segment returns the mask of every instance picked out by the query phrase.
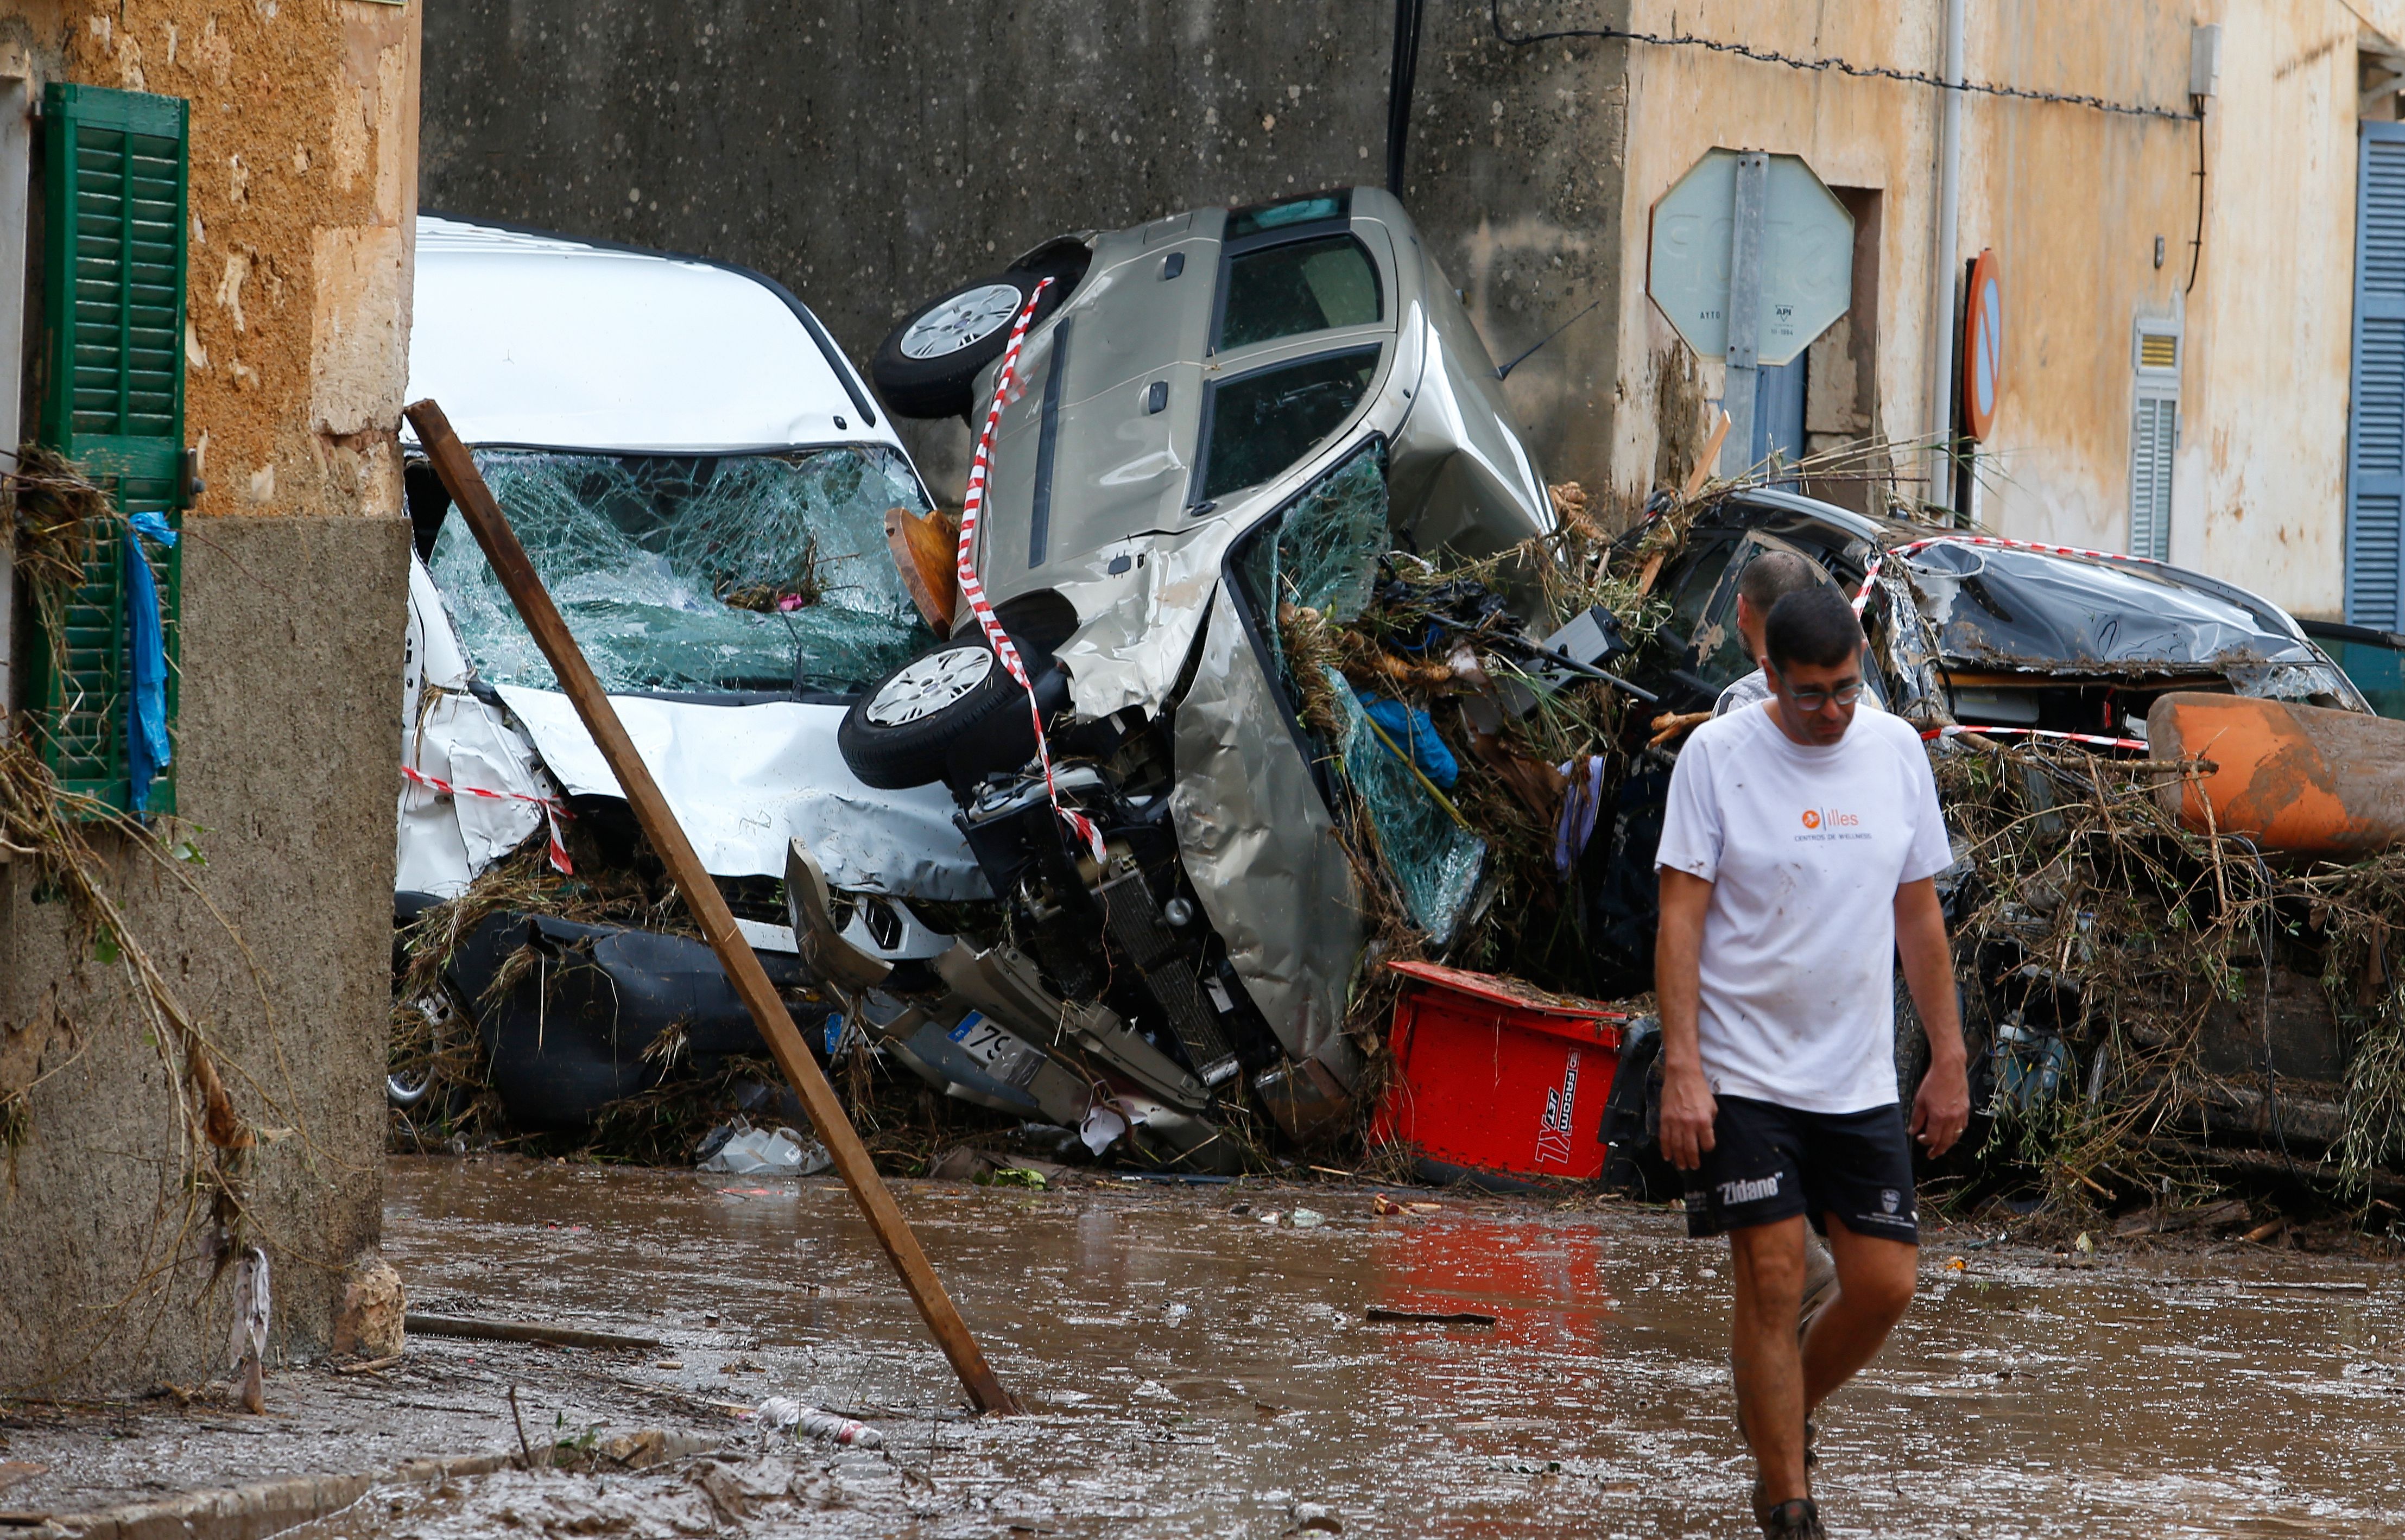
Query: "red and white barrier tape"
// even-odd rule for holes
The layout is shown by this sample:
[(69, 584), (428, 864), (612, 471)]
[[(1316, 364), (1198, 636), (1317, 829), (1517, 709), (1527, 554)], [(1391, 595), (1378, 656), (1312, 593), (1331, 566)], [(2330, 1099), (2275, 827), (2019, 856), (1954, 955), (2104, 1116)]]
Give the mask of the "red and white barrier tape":
[(1039, 758), (1044, 772), (1048, 795), (1057, 815), (1081, 838), (1098, 863), (1108, 858), (1098, 826), (1089, 817), (1061, 805), (1043, 720), (1031, 678), (1012, 640), (1001, 625), (975, 568), (975, 544), (999, 418), (1013, 383), (1022, 344), (1043, 293), (1055, 281), (1048, 277), (1039, 281), (1018, 315), (1006, 348), (990, 408), (977, 443), (963, 498), (956, 556), (956, 572), (961, 593), (999, 660), (1027, 694)]
[(2031, 728), (1949, 724), (1940, 728), (1926, 730), (1920, 734), (1924, 742), (1943, 736), (1951, 737), (1969, 733), (1990, 737), (2009, 736), (2028, 736), (2127, 749), (2149, 750), (2147, 740)]
[(407, 780), (441, 794), (454, 797), (470, 796), (492, 800), (507, 800), (532, 803), (542, 809), (548, 836), (550, 864), (562, 875), (574, 875), (559, 828), (559, 820), (571, 819), (573, 815), (556, 799), (471, 787), (460, 787), (426, 774), (404, 763), (401, 770)]
[(2153, 558), (2119, 553), (1988, 536), (1962, 534), (1943, 534), (1892, 548), (1888, 553), (1907, 556), (1930, 546), (1942, 543), (1958, 543), (2052, 553), (2144, 565), (2167, 565)]
[(1904, 559), (1937, 543), (1958, 543), (2154, 566), (2166, 565), (2152, 558), (2105, 551), (1986, 536), (1949, 534), (1932, 537), (1894, 547), (1874, 555), (1852, 606), (1858, 617), (1863, 613), (1883, 562), (1889, 554)]

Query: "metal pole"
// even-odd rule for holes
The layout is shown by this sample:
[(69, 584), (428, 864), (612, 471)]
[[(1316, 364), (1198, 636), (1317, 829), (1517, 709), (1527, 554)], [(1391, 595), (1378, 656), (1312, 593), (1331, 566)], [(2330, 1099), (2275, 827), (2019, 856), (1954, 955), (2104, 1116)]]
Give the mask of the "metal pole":
[(1744, 151), (1737, 155), (1733, 200), (1724, 400), (1731, 426), (1721, 451), (1720, 470), (1724, 479), (1738, 476), (1752, 466), (1759, 371), (1758, 349), (1762, 300), (1763, 239), (1768, 155), (1761, 151)]
[(758, 959), (739, 932), (724, 896), (707, 873), (472, 460), (435, 402), (425, 399), (404, 409), (426, 454), (621, 788), (640, 826), (798, 1098), (874, 1234), (979, 1412), (1010, 1413), (1019, 1408), (993, 1373), (912, 1233)]
[(1928, 502), (1950, 510), (1955, 499), (1951, 439), (1956, 363), (1954, 348), (1955, 298), (1958, 282), (1958, 216), (1962, 93), (1964, 63), (1965, 0), (1946, 0), (1943, 77), (1950, 88), (1942, 91), (1937, 203), (1937, 245), (1931, 288), (1931, 375), (1929, 410)]

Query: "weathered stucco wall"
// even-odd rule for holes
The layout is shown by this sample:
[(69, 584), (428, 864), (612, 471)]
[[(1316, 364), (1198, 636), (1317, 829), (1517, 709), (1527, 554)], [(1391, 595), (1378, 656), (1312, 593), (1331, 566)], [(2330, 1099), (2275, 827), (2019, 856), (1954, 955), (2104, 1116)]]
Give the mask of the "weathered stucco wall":
[[(423, 198), (427, 208), (705, 254), (768, 272), (801, 294), (858, 361), (907, 306), (1064, 230), (1119, 227), (1182, 208), (1383, 179), (1391, 9), (1329, 4), (1150, 0), (1118, 6), (1044, 0), (1006, 7), (958, 0), (776, 7), (724, 2), (667, 8), (636, 0), (449, 0), (428, 15)], [(1592, 75), (1594, 53), (1530, 58), (1493, 43), (1483, 7), (1429, 7), (1408, 197), (1494, 350), (1507, 357), (1577, 312), (1615, 263), (1620, 96)], [(1612, 382), (1608, 306), (1511, 379), (1550, 475), (1598, 473)], [(966, 434), (937, 424), (913, 439), (938, 492), (958, 494)]]
[[(181, 95), (192, 104), (187, 440), (202, 450), (206, 490), (186, 523), (177, 802), (206, 864), (187, 867), (195, 893), (112, 846), (128, 923), (213, 1043), (236, 1109), (262, 1136), (238, 1161), (245, 1212), (237, 1233), (269, 1252), (274, 1281), (271, 1360), (323, 1351), (347, 1267), (378, 1236), (400, 650), (406, 566), (396, 434), (406, 347), (415, 147), (417, 8), (357, 0), (0, 3), (0, 30), (29, 46), (37, 77)], [(182, 1183), (194, 1163), (176, 1113), (176, 1076), (132, 1004), (122, 971), (80, 941), (29, 862), (0, 863), (0, 1073), (34, 1078), (15, 1142), (0, 1159), (0, 1388), (138, 1390), (222, 1374), (232, 1305), (208, 1202), (190, 1203)]]
[[(2004, 264), (2005, 341), (1998, 427), (1983, 455), (1980, 521), (2007, 535), (2126, 550), (2138, 317), (2182, 319), (2181, 433), (2173, 477), (2172, 559), (2247, 583), (2303, 613), (2335, 614), (2340, 605), (2355, 175), (2355, 15), (2319, 3), (2240, 7), (2211, 0), (2137, 0), (2105, 9), (2076, 0), (1991, 0), (1970, 7), (1965, 71), (1971, 79), (2186, 110), (2191, 25), (2218, 21), (2226, 26), (2221, 89), (2205, 123), (2206, 188), (2201, 257), (2187, 291), (2198, 208), (2196, 125), (1976, 94), (1964, 97), (1959, 249), (1963, 261), (1992, 246)], [(1940, 92), (1927, 86), (1790, 69), (1695, 48), (1638, 47), (1630, 54), (1630, 159), (1623, 263), (1621, 392), (1631, 407), (1616, 422), (1614, 475), (1631, 489), (1658, 474), (1653, 450), (1721, 395), (1723, 368), (1687, 350), (1641, 291), (1649, 208), (1713, 145), (1802, 154), (1829, 184), (1879, 191), (1877, 429), (1901, 441), (1931, 433), (1930, 376)], [(1934, 72), (1942, 60), (1942, 7), (1932, 0), (1835, 0), (1767, 10), (1731, 0), (1639, 0), (1633, 20), (1647, 30), (1743, 41), (1793, 54)]]
[[(1062, 229), (1125, 224), (1181, 207), (1381, 176), (1390, 13), (1311, 0), (1246, 6), (1161, 0), (1107, 8), (1048, 0), (1005, 9), (949, 0), (777, 9), (724, 3), (666, 10), (629, 0), (455, 0), (429, 18), (428, 205), (723, 257), (767, 270), (802, 292), (857, 358), (910, 303)], [(2195, 291), (2184, 294), (2196, 217), (2195, 125), (2051, 103), (1965, 97), (1960, 255), (1995, 248), (2007, 279), (2004, 396), (1977, 511), (2003, 532), (2120, 548), (2128, 541), (2134, 317), (2184, 315), (2183, 429), (2174, 479), (2173, 554), (2319, 614), (2338, 606), (2352, 241), (2355, 15), (2314, 0), (2241, 7), (2220, 0), (1980, 0), (1969, 7), (1971, 78), (2186, 110), (2190, 25), (2227, 23), (2222, 91), (2206, 126), (2205, 231)], [(1934, 279), (1940, 91), (1926, 85), (1782, 67), (1706, 49), (1582, 39), (1506, 48), (1483, 6), (1429, 7), (1406, 195), (1497, 357), (1506, 358), (1601, 299), (1507, 385), (1546, 472), (1637, 496), (1692, 464), (1723, 389), (1721, 360), (1695, 357), (1644, 295), (1650, 208), (1709, 147), (1758, 147), (1802, 155), (1876, 227), (1861, 308), (1814, 364), (1813, 441), (1874, 432), (1910, 441), (1932, 434), (1932, 328), (1955, 324)], [(1541, 5), (1504, 6), (1512, 31), (1615, 24), (1907, 71), (1941, 67), (1942, 0), (1613, 0)], [(937, 424), (912, 437), (938, 490), (959, 486), (967, 435)], [(2358, 8), (2374, 27), (2405, 21), (2405, 3)]]

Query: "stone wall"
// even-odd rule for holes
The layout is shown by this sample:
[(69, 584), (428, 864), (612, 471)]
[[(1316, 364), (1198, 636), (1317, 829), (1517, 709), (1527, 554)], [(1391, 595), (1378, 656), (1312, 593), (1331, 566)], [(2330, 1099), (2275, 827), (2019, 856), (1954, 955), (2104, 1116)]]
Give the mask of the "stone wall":
[[(415, 174), (417, 7), (358, 1), (0, 0), (0, 42), (26, 49), (35, 83), (63, 79), (182, 96), (192, 104), (187, 440), (201, 451), (205, 491), (186, 521), (176, 834), (190, 833), (205, 864), (180, 865), (190, 889), (136, 850), (107, 846), (132, 931), (213, 1043), (234, 1104), (260, 1139), (241, 1159), (242, 1239), (268, 1251), (274, 1279), (271, 1362), (323, 1352), (346, 1269), (379, 1236), (393, 831), (406, 552), (396, 437), (405, 359)], [(32, 861), (0, 863), (0, 1069), (33, 1077), (13, 1145), (0, 1152), (0, 1390), (136, 1391), (222, 1374), (232, 1307), (209, 1203), (190, 1201), (175, 1098), (182, 1069), (148, 1039), (120, 966), (80, 939)]]

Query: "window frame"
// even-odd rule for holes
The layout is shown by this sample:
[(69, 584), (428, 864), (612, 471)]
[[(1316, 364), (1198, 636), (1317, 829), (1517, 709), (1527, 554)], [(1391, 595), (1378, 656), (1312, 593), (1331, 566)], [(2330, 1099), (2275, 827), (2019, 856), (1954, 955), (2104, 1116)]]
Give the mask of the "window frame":
[[(2184, 328), (2180, 317), (2141, 316), (2133, 320), (2131, 347), (2132, 390), (2128, 466), (2129, 503), (2125, 544), (2129, 555), (2166, 562), (2170, 560), (2176, 477), (2176, 457), (2182, 431), (2182, 376), (2186, 357)], [(2160, 524), (2156, 528), (2151, 509), (2145, 515), (2147, 549), (2140, 549), (2141, 517), (2138, 494), (2142, 471), (2143, 428), (2150, 410), (2168, 431), (2168, 441), (2160, 444)], [(2173, 348), (2173, 361), (2168, 367), (2148, 364), (2145, 356), (2148, 339), (2169, 339)]]
[[(1391, 327), (1392, 321), (1386, 304), (1390, 287), (1369, 243), (1354, 231), (1349, 217), (1314, 221), (1256, 233), (1223, 243), (1204, 357), (1215, 358), (1224, 351), (1237, 353), (1373, 327)], [(1226, 312), (1232, 287), (1234, 263), (1240, 259), (1282, 246), (1298, 245), (1339, 237), (1347, 238), (1367, 263), (1377, 301), (1377, 314), (1371, 321), (1295, 333), (1245, 343), (1231, 349), (1223, 346)]]
[(1210, 469), (1218, 394), (1222, 389), (1245, 383), (1274, 371), (1329, 359), (1369, 356), (1372, 360), (1370, 384), (1351, 411), (1329, 433), (1306, 447), (1302, 454), (1264, 479), (1223, 495), (1230, 498), (1252, 488), (1269, 485), (1308, 461), (1313, 454), (1343, 433), (1373, 400), (1388, 343), (1381, 340), (1367, 340), (1338, 347), (1291, 351), (1224, 377), (1206, 380), (1198, 412), (1193, 469), (1190, 473), (1185, 511), (1189, 518), (1200, 517), (1215, 510), (1221, 499), (1206, 498), (1204, 491)]

